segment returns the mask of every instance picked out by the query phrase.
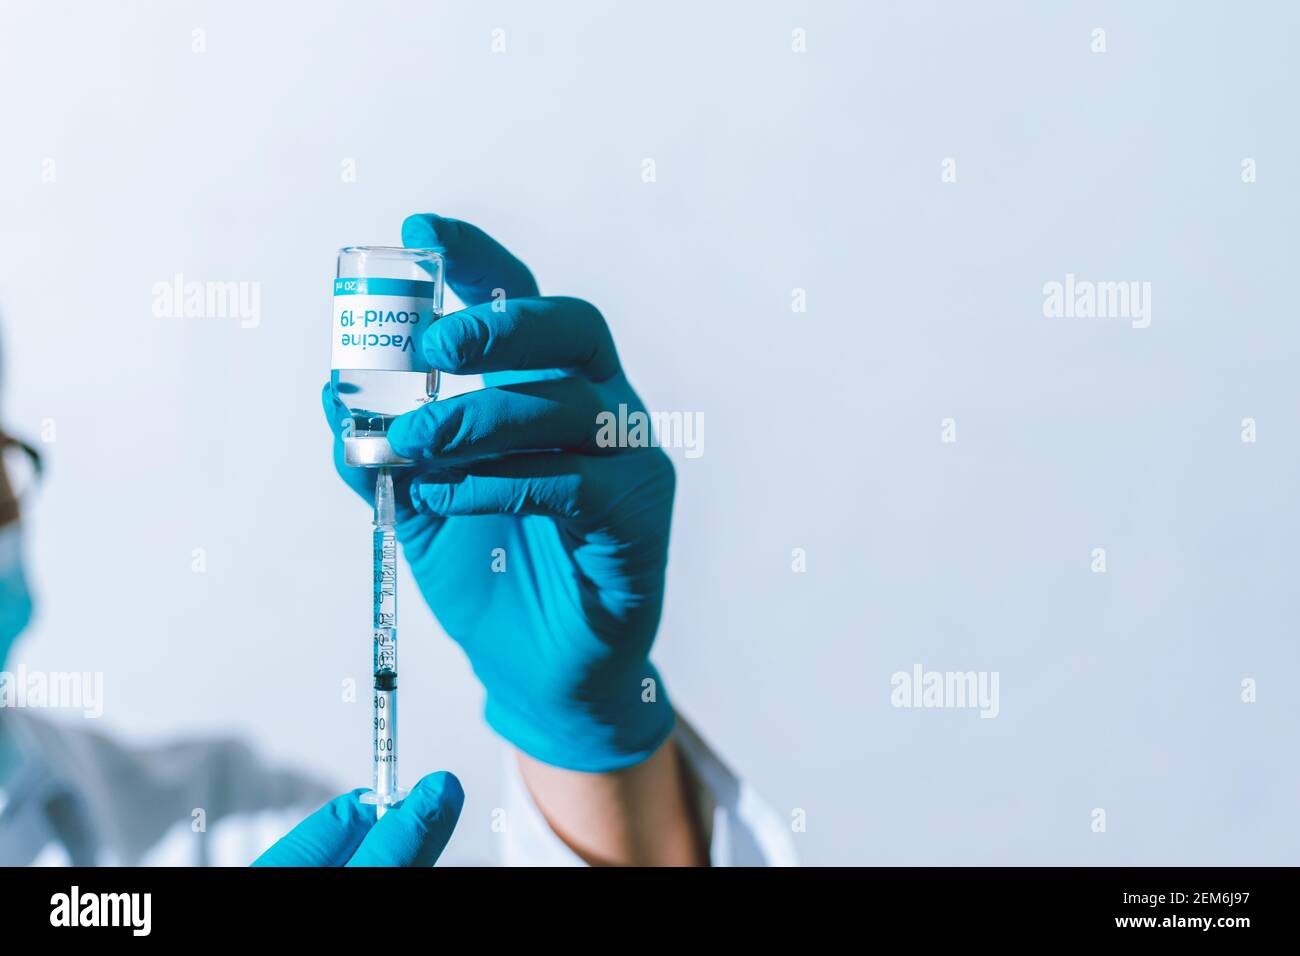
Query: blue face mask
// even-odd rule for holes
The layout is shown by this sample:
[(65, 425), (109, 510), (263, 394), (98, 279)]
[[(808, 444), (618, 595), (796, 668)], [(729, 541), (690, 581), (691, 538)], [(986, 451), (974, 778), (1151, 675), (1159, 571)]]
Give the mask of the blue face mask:
[(22, 538), (20, 528), (16, 521), (0, 529), (0, 667), (4, 662), (13, 643), (30, 622), (33, 612), (33, 599), (28, 588), (22, 560)]

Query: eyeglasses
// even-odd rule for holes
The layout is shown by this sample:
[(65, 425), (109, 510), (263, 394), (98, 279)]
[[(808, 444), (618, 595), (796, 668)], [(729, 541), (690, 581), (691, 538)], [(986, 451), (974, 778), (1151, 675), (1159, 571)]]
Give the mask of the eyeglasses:
[(5, 432), (0, 431), (0, 526), (5, 526), (19, 518), (21, 504), (40, 483), (43, 470), (42, 458), (38, 450), (29, 444)]

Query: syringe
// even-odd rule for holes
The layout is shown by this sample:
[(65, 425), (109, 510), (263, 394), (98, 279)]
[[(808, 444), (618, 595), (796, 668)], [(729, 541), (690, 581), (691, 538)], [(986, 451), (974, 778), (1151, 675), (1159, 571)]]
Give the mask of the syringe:
[(397, 732), (396, 559), (395, 512), (392, 474), (386, 466), (378, 470), (375, 492), (373, 527), (373, 553), (374, 575), (373, 614), (373, 790), (362, 797), (364, 802), (376, 804), (377, 818), (382, 817), (388, 807), (402, 799), (405, 795), (398, 785)]

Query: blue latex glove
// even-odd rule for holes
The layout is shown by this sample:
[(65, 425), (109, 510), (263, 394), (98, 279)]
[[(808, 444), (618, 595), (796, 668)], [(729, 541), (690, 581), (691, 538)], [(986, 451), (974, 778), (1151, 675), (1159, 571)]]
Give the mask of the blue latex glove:
[[(428, 404), (395, 420), (388, 437), (395, 450), (418, 463), (399, 480), (398, 536), (422, 593), (446, 632), (462, 646), (486, 691), (485, 719), (498, 733), (530, 756), (559, 767), (595, 773), (632, 765), (650, 756), (672, 731), (674, 714), (648, 655), (660, 619), (674, 488), (673, 466), (660, 448), (599, 448), (597, 415), (645, 409), (623, 374), (609, 330), (597, 308), (576, 298), (542, 297), (528, 268), (473, 225), (428, 214), (409, 217), (401, 229), (405, 247), (438, 249), (444, 255), (447, 281), (467, 307), (429, 326), (420, 343), (431, 366), (456, 374), (484, 373), (486, 389)], [(340, 430), (347, 413), (326, 386), (324, 400), (335, 435), (335, 463), (345, 480), (370, 501), (374, 473), (343, 466)], [(493, 564), (504, 555), (506, 571), (494, 573)]]
[(450, 839), (464, 803), (464, 792), (457, 778), (448, 772), (436, 772), (421, 779), (404, 800), (376, 822), (375, 806), (359, 802), (364, 789), (358, 789), (336, 798), (304, 820), (257, 859), (253, 866), (295, 866), (318, 867), (358, 866), (432, 866)]

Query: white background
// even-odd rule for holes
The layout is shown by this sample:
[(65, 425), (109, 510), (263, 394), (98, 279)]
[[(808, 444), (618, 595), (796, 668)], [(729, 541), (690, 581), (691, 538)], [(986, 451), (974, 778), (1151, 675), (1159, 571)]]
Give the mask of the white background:
[[(807, 863), (1297, 863), (1297, 373), (1297, 12), (1290, 4), (62, 3), (6, 1), (0, 14), (0, 306), (6, 342), (5, 423), (33, 437), (50, 420), (49, 481), (28, 524), (40, 619), (11, 664), (106, 673), (105, 730), (138, 739), (236, 731), (272, 758), (324, 774), (342, 789), (368, 782), (369, 532), (367, 511), (333, 475), (321, 410), (334, 249), (348, 243), (396, 243), (405, 214), (430, 210), (480, 223), (529, 263), (546, 292), (583, 295), (605, 311), (632, 379), (651, 408), (704, 413), (704, 456), (677, 460), (679, 480), (667, 606), (655, 654), (675, 701), (783, 817), (807, 811), (797, 848)], [(481, 689), (404, 576), (402, 580), (403, 767), (455, 769), (470, 793), (453, 858), (491, 861), (502, 748), (480, 720)], [(889, 675), (913, 666), (1000, 672), (1000, 716), (891, 708)], [(1152, 325), (1043, 317), (1041, 286), (1065, 277), (1152, 282)], [(262, 322), (154, 318), (151, 288), (174, 277), (260, 282)], [(339, 701), (347, 677), (364, 688), (356, 705)], [(1107, 548), (1107, 574), (1089, 571), (1094, 547)], [(1258, 420), (1258, 443), (1239, 440), (1245, 416)], [(207, 549), (207, 574), (191, 573), (192, 549)], [(1257, 160), (1258, 183), (1241, 182), (1242, 158)], [(1242, 679), (1258, 681), (1258, 703), (1240, 701)], [(808, 573), (790, 572), (795, 547), (807, 549)], [(1090, 52), (1093, 28), (1106, 29), (1108, 52)], [(943, 158), (956, 159), (958, 182), (940, 182)], [(808, 312), (791, 312), (793, 288), (807, 289)], [(807, 53), (791, 52), (792, 29), (807, 30)], [(946, 417), (957, 420), (958, 442), (939, 442)], [(1096, 807), (1107, 810), (1107, 833), (1090, 830)], [(657, 182), (642, 182), (642, 159), (655, 159)]]

